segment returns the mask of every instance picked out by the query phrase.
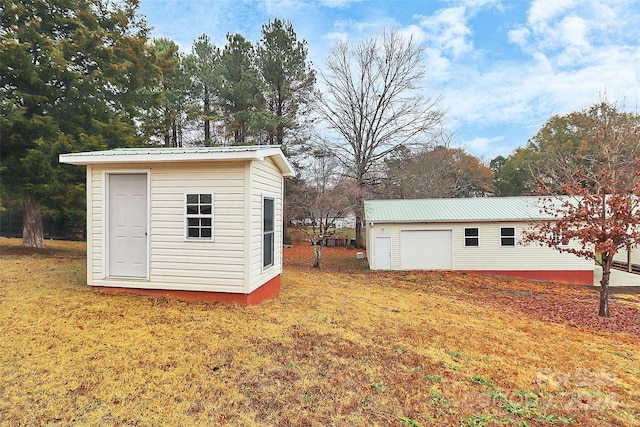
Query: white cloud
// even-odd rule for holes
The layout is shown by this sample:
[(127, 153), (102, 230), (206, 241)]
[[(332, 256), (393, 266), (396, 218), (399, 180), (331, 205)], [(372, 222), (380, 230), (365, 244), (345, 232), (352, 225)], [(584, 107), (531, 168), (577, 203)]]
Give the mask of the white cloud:
[(504, 9), (501, 3), (501, 0), (465, 0), (464, 5), (470, 8), (480, 8), (484, 7), (491, 6), (499, 10), (503, 10)]
[(323, 35), (322, 38), (333, 45), (334, 44), (341, 41), (345, 41), (349, 40), (349, 34), (346, 32), (342, 31), (333, 31)]
[(569, 16), (562, 20), (559, 25), (561, 40), (567, 45), (584, 47), (589, 45), (587, 38), (589, 31), (589, 25), (586, 20), (576, 16)]
[(310, 6), (306, 1), (296, 0), (264, 0), (263, 6), (262, 6), (266, 13), (270, 15), (277, 16), (289, 14), (293, 12), (298, 12), (309, 8)]
[(412, 24), (412, 25), (407, 26), (399, 29), (398, 32), (403, 38), (412, 38), (416, 43), (421, 44), (424, 42), (427, 36), (426, 36), (425, 32), (420, 26)]
[(386, 17), (374, 18), (376, 17), (366, 20), (346, 19), (334, 21), (334, 28), (352, 34), (355, 38), (363, 37), (367, 38), (380, 33), (386, 28), (394, 26), (396, 22)]
[(574, 0), (536, 0), (532, 2), (528, 15), (528, 24), (535, 28), (545, 27), (548, 21), (553, 19), (568, 9), (574, 6), (575, 2)]
[(485, 137), (479, 137), (468, 140), (460, 142), (460, 147), (470, 151), (477, 152), (485, 152), (490, 145), (502, 140), (502, 137), (487, 138)]
[(344, 8), (353, 3), (357, 3), (363, 1), (361, 0), (320, 0), (320, 4), (327, 7), (334, 8)]
[(450, 71), (450, 62), (442, 53), (439, 49), (427, 48), (425, 50), (425, 60), (427, 68), (427, 75), (429, 79), (434, 79), (440, 81), (446, 81), (451, 78)]
[(425, 42), (434, 48), (450, 53), (455, 59), (473, 49), (473, 44), (469, 37), (471, 35), (471, 31), (467, 24), (466, 7), (462, 6), (444, 9), (431, 16), (417, 16), (420, 20), (420, 25), (425, 31), (426, 38)]
[(526, 45), (531, 34), (531, 32), (528, 28), (521, 26), (508, 32), (508, 38), (511, 43), (515, 43), (522, 46)]

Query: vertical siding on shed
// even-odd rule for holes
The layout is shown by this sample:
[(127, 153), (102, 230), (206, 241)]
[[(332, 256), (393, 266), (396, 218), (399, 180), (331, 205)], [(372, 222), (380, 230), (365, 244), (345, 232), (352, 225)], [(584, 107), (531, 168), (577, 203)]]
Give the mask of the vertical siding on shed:
[[(249, 217), (250, 223), (250, 238), (249, 293), (273, 278), (281, 274), (282, 258), (282, 207), (283, 179), (277, 167), (270, 158), (261, 162), (253, 161), (250, 166), (251, 188), (250, 192), (251, 196), (250, 206), (251, 212)], [(273, 197), (275, 201), (274, 265), (263, 270), (262, 263), (263, 238), (262, 234), (263, 222), (262, 210), (263, 206), (263, 196)]]
[[(593, 269), (593, 261), (580, 258), (574, 255), (566, 253), (560, 253), (553, 249), (533, 244), (527, 245), (522, 244), (522, 232), (529, 224), (522, 222), (474, 223), (469, 224), (461, 223), (379, 224), (368, 225), (368, 241), (371, 245), (376, 237), (384, 236), (392, 238), (392, 249), (391, 268), (398, 271), (401, 267), (400, 258), (400, 230), (452, 230), (453, 260), (453, 270), (505, 270), (588, 270)], [(516, 247), (501, 247), (500, 242), (500, 227), (515, 227), (516, 233)], [(479, 234), (479, 247), (464, 247), (464, 228), (478, 228)], [(377, 268), (371, 263), (375, 258), (375, 248), (371, 248), (368, 258), (373, 270)]]

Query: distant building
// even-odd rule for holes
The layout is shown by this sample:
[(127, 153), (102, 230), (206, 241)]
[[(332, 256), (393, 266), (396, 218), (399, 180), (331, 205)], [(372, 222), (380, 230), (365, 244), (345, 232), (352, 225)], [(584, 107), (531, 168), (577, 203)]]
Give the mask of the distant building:
[(538, 221), (553, 221), (552, 217), (540, 213), (540, 206), (537, 197), (486, 197), (476, 198), (405, 200), (365, 200), (365, 214), (367, 229), (367, 254), (371, 270), (450, 270), (593, 285), (594, 276), (594, 262), (568, 253), (561, 253), (552, 248), (532, 244), (522, 245), (522, 232)]

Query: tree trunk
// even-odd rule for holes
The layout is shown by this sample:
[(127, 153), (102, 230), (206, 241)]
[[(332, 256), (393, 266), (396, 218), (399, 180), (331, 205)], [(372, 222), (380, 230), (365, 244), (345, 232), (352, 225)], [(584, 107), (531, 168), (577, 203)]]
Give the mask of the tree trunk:
[(599, 316), (604, 317), (608, 317), (610, 316), (608, 300), (609, 286), (610, 275), (611, 269), (612, 259), (602, 259), (602, 274), (600, 295), (599, 304)]
[(358, 193), (356, 197), (355, 204), (355, 214), (356, 218), (355, 231), (355, 247), (361, 249), (365, 248), (363, 232), (363, 222), (365, 213), (364, 211), (365, 189), (365, 182), (358, 182)]
[(172, 126), (172, 137), (171, 135), (172, 142), (171, 146), (174, 147), (178, 147), (178, 139), (177, 126), (174, 120), (174, 124)]
[[(286, 203), (287, 199), (286, 195), (286, 191), (283, 191), (283, 208), (282, 212), (283, 222), (283, 235), (282, 233), (283, 240), (282, 244), (289, 244), (290, 240), (288, 230), (288, 217), (289, 217), (287, 208), (286, 207)], [(287, 184), (286, 185), (287, 180), (285, 180), (284, 184), (285, 188)]]
[(43, 230), (40, 204), (29, 196), (24, 196), (23, 201), (23, 237), (22, 246), (42, 249), (46, 248), (43, 235)]
[(321, 241), (314, 244), (314, 260), (313, 267), (315, 268), (319, 268), (320, 266), (322, 252), (322, 248), (323, 246)]
[(205, 84), (204, 91), (204, 131), (205, 145), (210, 146), (211, 139), (210, 130), (211, 132), (209, 116), (210, 110), (210, 104), (208, 87)]
[(355, 241), (356, 248), (364, 248), (363, 232), (362, 227), (362, 218), (360, 215), (356, 215), (356, 222), (355, 226), (356, 226), (355, 233), (356, 243)]

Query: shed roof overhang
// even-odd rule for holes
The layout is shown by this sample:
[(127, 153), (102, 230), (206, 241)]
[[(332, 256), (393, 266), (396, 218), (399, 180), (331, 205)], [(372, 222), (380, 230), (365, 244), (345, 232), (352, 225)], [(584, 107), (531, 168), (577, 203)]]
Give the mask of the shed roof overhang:
[(255, 160), (262, 161), (266, 158), (271, 158), (280, 170), (284, 177), (291, 177), (295, 175), (294, 169), (278, 146), (233, 146), (229, 147), (199, 147), (177, 148), (121, 148), (112, 150), (61, 154), (58, 159), (62, 163), (78, 165), (107, 164), (148, 163), (177, 162), (212, 161), (248, 161)]

